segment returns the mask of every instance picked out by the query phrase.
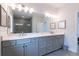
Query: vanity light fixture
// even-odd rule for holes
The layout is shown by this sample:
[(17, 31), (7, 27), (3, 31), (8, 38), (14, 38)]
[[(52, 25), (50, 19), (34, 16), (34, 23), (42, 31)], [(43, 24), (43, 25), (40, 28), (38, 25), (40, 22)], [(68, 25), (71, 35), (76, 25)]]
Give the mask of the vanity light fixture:
[(20, 4), (15, 5), (17, 4), (11, 4), (12, 9), (14, 10), (16, 7), (19, 11), (24, 10), (24, 12), (28, 12), (28, 10), (30, 14), (31, 12), (31, 15), (34, 11), (34, 8), (28, 8), (27, 6), (23, 6)]
[(17, 5), (18, 10), (21, 11), (22, 10), (22, 6), (21, 5)]
[(29, 8), (25, 6), (24, 9), (25, 13), (26, 12), (30, 9)]
[(35, 9), (31, 8), (29, 10), (30, 13), (34, 12), (34, 10)]
[(45, 15), (47, 17), (52, 17), (52, 15), (51, 14), (46, 12)]
[(14, 11), (15, 9), (15, 4), (11, 4), (10, 6), (11, 6)]

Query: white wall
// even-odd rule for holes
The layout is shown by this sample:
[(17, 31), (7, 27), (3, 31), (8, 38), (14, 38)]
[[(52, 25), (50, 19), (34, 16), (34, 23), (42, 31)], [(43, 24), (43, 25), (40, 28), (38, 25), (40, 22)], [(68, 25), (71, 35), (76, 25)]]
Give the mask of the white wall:
[(64, 20), (66, 20), (66, 27), (65, 36), (65, 40), (64, 44), (68, 46), (70, 51), (75, 52), (77, 52), (77, 22), (76, 13), (79, 9), (78, 5), (79, 7), (79, 4), (69, 4), (64, 8), (60, 9), (60, 15), (61, 17), (60, 18)]
[(55, 32), (57, 32), (62, 33), (60, 32), (64, 33), (65, 31), (65, 27), (64, 29), (60, 29), (58, 28), (58, 24), (59, 22), (64, 20), (65, 22), (65, 19), (59, 18), (53, 18), (53, 21), (51, 22), (55, 23), (55, 29), (52, 30)]

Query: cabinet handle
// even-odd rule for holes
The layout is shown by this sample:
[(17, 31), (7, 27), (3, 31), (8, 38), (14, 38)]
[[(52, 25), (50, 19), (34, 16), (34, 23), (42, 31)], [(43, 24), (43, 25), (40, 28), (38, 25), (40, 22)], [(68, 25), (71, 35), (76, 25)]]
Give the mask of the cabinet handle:
[(23, 47), (27, 47), (27, 45), (23, 45)]

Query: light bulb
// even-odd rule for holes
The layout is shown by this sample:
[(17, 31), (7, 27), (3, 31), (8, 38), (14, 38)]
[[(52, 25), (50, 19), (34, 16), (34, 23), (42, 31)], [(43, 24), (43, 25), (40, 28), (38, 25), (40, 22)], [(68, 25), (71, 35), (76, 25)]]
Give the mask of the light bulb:
[(47, 17), (51, 17), (52, 15), (51, 14), (46, 12), (45, 15)]
[(30, 13), (34, 12), (34, 9), (32, 8), (31, 7), (29, 11)]
[(17, 6), (17, 7), (20, 12), (22, 10), (22, 6), (20, 5)]
[(30, 9), (28, 7), (24, 7), (24, 11), (26, 12)]

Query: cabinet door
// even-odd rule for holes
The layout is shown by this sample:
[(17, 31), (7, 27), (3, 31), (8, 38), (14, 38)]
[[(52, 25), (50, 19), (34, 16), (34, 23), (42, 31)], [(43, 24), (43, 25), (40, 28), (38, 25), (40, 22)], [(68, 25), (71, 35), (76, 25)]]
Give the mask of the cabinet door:
[(47, 42), (46, 53), (52, 52), (54, 47), (53, 46), (53, 41), (52, 37), (48, 37), (46, 41), (47, 41), (46, 44)]
[(15, 46), (15, 41), (3, 41), (1, 42), (2, 50), (1, 48), (2, 52), (2, 55), (5, 56), (12, 56), (16, 55), (16, 50), (14, 46)]
[(23, 45), (18, 45), (16, 46), (15, 47), (17, 56), (23, 56), (24, 55), (24, 51), (22, 50), (24, 50)]
[(41, 37), (40, 39), (39, 37), (39, 43), (38, 41), (39, 49), (39, 55), (43, 55), (46, 54), (46, 46), (47, 42), (46, 44), (46, 38), (45, 37)]
[(64, 36), (60, 35), (58, 36), (53, 37), (55, 38), (55, 47), (56, 49), (60, 49), (63, 45), (64, 41)]
[(48, 38), (42, 37), (38, 38), (39, 40), (38, 45), (39, 43), (39, 48), (41, 48), (46, 47), (46, 43), (47, 45), (46, 40)]
[(46, 47), (42, 47), (44, 48), (39, 48), (39, 56), (45, 55), (46, 53)]
[[(59, 48), (63, 47), (64, 43), (64, 36), (60, 35), (61, 36), (57, 36), (56, 42), (56, 46)], [(58, 43), (57, 44), (57, 42), (58, 42)]]
[(16, 56), (17, 55), (16, 50), (13, 46), (9, 46), (7, 47), (3, 47), (2, 50), (2, 56)]
[[(30, 43), (30, 39), (22, 39), (24, 40), (20, 39), (22, 40), (18, 40), (16, 41), (17, 47), (17, 55), (22, 55), (20, 56), (24, 55), (22, 56), (27, 55), (27, 47)], [(20, 51), (21, 51), (21, 52), (20, 53)]]
[(5, 56), (23, 56), (23, 46), (19, 45), (17, 46), (13, 46), (3, 47), (2, 51), (2, 55)]
[(30, 38), (31, 42), (27, 44), (29, 45), (25, 46), (25, 55), (30, 56), (38, 56), (38, 41), (35, 37), (35, 39), (31, 39)]

